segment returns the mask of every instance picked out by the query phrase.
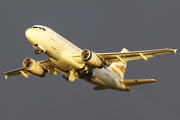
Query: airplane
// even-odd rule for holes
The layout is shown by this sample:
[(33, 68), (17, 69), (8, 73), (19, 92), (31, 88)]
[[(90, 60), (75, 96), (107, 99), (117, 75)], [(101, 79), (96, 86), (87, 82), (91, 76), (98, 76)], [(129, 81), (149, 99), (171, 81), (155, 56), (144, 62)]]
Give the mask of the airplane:
[(57, 73), (62, 73), (64, 78), (68, 81), (72, 82), (76, 79), (78, 80), (83, 79), (86, 81), (95, 85), (94, 90), (99, 90), (112, 89), (120, 91), (130, 91), (129, 86), (142, 84), (156, 82), (156, 79), (124, 79), (124, 77), (128, 61), (140, 59), (144, 59), (146, 62), (150, 58), (156, 55), (164, 54), (173, 52), (176, 54), (177, 49), (171, 49), (167, 48), (163, 49), (145, 50), (137, 51), (130, 51), (125, 48), (123, 48), (121, 52), (101, 53), (97, 53), (92, 51), (88, 49), (83, 50), (78, 47), (48, 27), (41, 25), (35, 25), (25, 31), (25, 36), (35, 49), (35, 54), (45, 53), (48, 57), (48, 59), (40, 61), (37, 61), (31, 58), (26, 58), (23, 62), (23, 67), (18, 69), (13, 70), (8, 72), (4, 72), (5, 79), (9, 76), (20, 75), (26, 78), (30, 75), (35, 75), (40, 77), (44, 77), (46, 73), (53, 74), (57, 76)]

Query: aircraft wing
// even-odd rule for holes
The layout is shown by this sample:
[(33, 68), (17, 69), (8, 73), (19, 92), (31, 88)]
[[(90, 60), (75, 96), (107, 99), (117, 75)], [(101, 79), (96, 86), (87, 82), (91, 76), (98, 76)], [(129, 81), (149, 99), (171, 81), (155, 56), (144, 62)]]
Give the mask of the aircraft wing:
[(5, 72), (4, 73), (6, 80), (8, 75), (9, 76), (22, 75), (23, 76), (22, 72), (23, 73), (25, 73), (27, 78), (28, 75), (32, 75), (32, 73), (31, 73), (28, 71), (27, 71), (25, 67), (21, 67), (23, 68), (16, 69), (11, 71)]
[(102, 59), (107, 61), (110, 62), (120, 61), (124, 63), (125, 63), (125, 61), (135, 60), (139, 59), (143, 59), (147, 61), (147, 58), (154, 57), (152, 56), (157, 55), (169, 53), (173, 52), (176, 53), (177, 49), (171, 49), (168, 48), (164, 49), (158, 49), (150, 50), (134, 51), (130, 51), (124, 50), (127, 52), (122, 52), (106, 53), (97, 53), (98, 56), (102, 58)]
[[(28, 71), (26, 67), (21, 67), (23, 68), (19, 68), (11, 71), (5, 72), (4, 73), (5, 78), (7, 79), (8, 76), (11, 76), (20, 75), (25, 77), (28, 78), (28, 75), (32, 75), (32, 74), (29, 70)], [(49, 73), (53, 72), (51, 68), (50, 67), (50, 61), (48, 58), (47, 60), (39, 61), (38, 63), (42, 66), (45, 71), (46, 69)]]

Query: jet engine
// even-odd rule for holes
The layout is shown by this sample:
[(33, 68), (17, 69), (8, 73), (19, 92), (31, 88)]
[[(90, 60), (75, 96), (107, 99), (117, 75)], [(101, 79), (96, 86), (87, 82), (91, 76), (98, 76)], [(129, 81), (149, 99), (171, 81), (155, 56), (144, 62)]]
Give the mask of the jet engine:
[(43, 68), (38, 62), (33, 59), (29, 58), (27, 58), (23, 61), (23, 65), (26, 69), (27, 70), (31, 72), (32, 74), (42, 77), (45, 75), (45, 72)]
[(95, 67), (102, 67), (102, 62), (100, 58), (96, 55), (97, 54), (89, 50), (86, 49), (82, 51), (81, 56), (82, 60), (88, 64), (89, 65)]

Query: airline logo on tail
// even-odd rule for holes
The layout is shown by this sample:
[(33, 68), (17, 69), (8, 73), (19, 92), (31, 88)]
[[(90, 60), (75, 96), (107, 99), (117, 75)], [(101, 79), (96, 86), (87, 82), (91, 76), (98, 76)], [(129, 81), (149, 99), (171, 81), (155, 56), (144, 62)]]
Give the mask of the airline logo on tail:
[(121, 62), (114, 62), (116, 63), (112, 63), (109, 68), (111, 70), (116, 74), (122, 79), (123, 79), (125, 74), (127, 63), (126, 61), (126, 64), (125, 64)]
[[(116, 74), (122, 79), (124, 79), (125, 72), (126, 70), (127, 62), (125, 62), (125, 64), (121, 62), (116, 62), (112, 63), (109, 67), (110, 71), (111, 70)], [(122, 53), (129, 52), (126, 48), (123, 48), (121, 52)]]

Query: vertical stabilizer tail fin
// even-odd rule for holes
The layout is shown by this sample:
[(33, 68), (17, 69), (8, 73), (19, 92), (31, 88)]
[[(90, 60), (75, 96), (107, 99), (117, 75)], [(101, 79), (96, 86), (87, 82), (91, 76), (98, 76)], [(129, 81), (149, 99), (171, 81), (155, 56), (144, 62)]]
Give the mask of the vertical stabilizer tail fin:
[[(127, 65), (127, 61), (124, 62), (126, 63), (124, 63), (120, 61), (116, 62), (114, 62), (109, 66), (109, 70), (110, 69), (122, 79), (124, 79), (126, 69)], [(123, 48), (121, 52), (121, 53), (125, 53), (130, 52), (125, 48)]]

